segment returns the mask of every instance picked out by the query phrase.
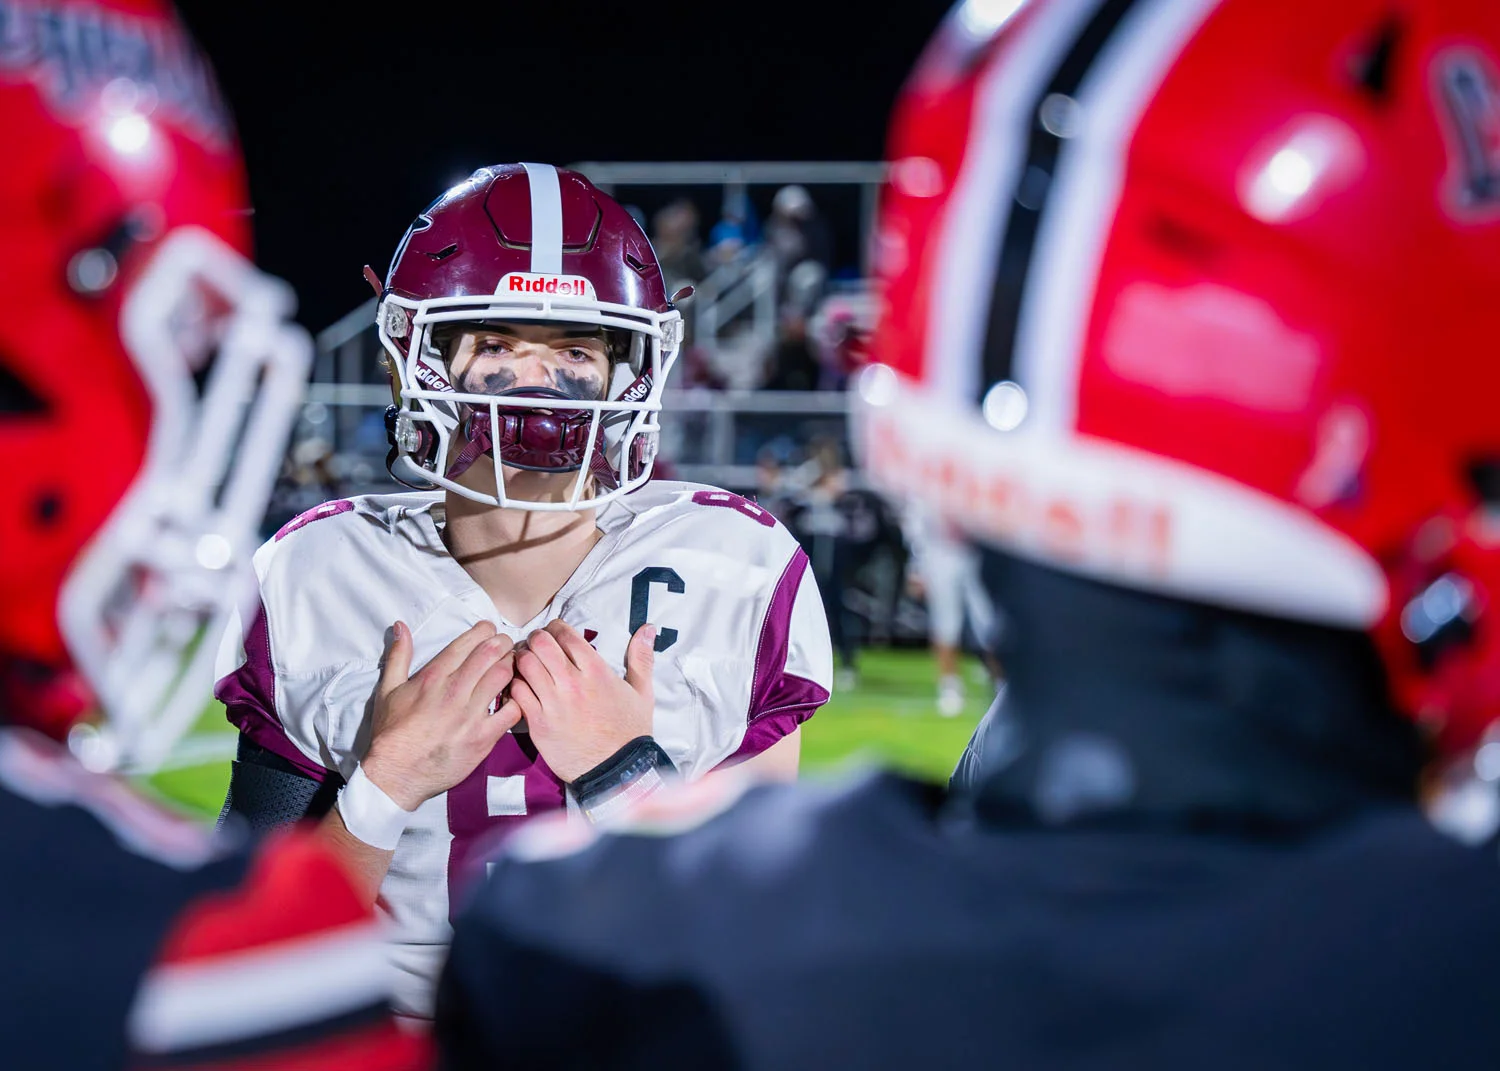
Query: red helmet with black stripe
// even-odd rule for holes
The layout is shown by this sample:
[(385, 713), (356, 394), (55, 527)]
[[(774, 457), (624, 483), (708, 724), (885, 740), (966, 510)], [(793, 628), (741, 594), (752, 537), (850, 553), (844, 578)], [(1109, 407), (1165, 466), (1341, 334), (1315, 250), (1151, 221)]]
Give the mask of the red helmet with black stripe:
[[(482, 168), (435, 200), (408, 229), (392, 259), (377, 313), (380, 339), (390, 359), (397, 403), (388, 414), (392, 475), (411, 486), (438, 486), (483, 503), (524, 509), (575, 509), (584, 498), (596, 505), (634, 490), (649, 479), (656, 454), (662, 391), (680, 348), (683, 326), (646, 233), (625, 209), (578, 172), (526, 162)], [(432, 333), (442, 325), (516, 321), (579, 324), (602, 328), (610, 342), (611, 372), (602, 399), (569, 399), (563, 407), (554, 391), (516, 390), (498, 394), (466, 394), (455, 391)], [(539, 502), (506, 494), (504, 468), (579, 474), (566, 501)], [(475, 459), (497, 452), (493, 493), (458, 481)]]
[(289, 318), (295, 303), (289, 287), (257, 270), (250, 259), (249, 208), (244, 169), (233, 125), (207, 63), (163, 0), (38, 0), (5, 5), (0, 56), (0, 125), (14, 149), (0, 170), (0, 285), (9, 313), (0, 319), (0, 449), (10, 479), (0, 506), (0, 716), (61, 736), (97, 707), (106, 716), (98, 734), (85, 733), (95, 758), (149, 768), (198, 717), (211, 694), (217, 637), (255, 586), (249, 565), (310, 362), (311, 342)]
[(1448, 752), (1471, 749), (1500, 715), (1500, 422), (1498, 418), (1500, 293), (1500, 8), (1486, 0), (1031, 0), (968, 0), (954, 8), (907, 84), (894, 114), (876, 254), (884, 305), (872, 368), (855, 390), (856, 437), (865, 466), (882, 488), (929, 502), (981, 540), (1020, 555), (1119, 584), (1267, 614), (1369, 631), (1382, 654), (1394, 700)]

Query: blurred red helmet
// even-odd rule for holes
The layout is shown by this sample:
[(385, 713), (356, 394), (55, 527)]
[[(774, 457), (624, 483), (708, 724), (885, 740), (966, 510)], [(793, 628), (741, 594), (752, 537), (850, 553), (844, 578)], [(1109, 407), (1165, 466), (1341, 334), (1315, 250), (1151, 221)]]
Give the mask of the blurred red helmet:
[(894, 115), (876, 256), (886, 310), (855, 403), (861, 453), (879, 486), (927, 501), (992, 546), (1114, 583), (1245, 610), (1369, 631), (1382, 654), (1395, 700), (1448, 750), (1471, 747), (1500, 713), (1500, 418), (1500, 300), (1500, 6), (1489, 0), (969, 0), (953, 9), (908, 82)]
[[(655, 254), (638, 221), (580, 173), (541, 163), (486, 166), (441, 196), (419, 216), (398, 245), (385, 282), (377, 316), (381, 341), (391, 359), (398, 405), (390, 413), (392, 475), (413, 486), (440, 486), (481, 502), (524, 509), (576, 509), (591, 473), (598, 481), (589, 502), (598, 503), (627, 493), (649, 480), (658, 444), (662, 390), (680, 349), (683, 321), (668, 295)], [(612, 374), (602, 401), (569, 401), (567, 408), (531, 392), (499, 396), (455, 393), (431, 333), (438, 324), (487, 321), (536, 321), (596, 325), (614, 336)], [(494, 495), (477, 491), (456, 481), (476, 455), (496, 450), (505, 465), (532, 470), (580, 473), (568, 502), (533, 502), (506, 496), (502, 464), (497, 464)]]
[(213, 648), (244, 587), (236, 582), (257, 542), (260, 521), (300, 393), (310, 349), (304, 333), (283, 321), (292, 309), (291, 292), (250, 265), (247, 189), (235, 134), (211, 73), (167, 4), (148, 0), (7, 3), (0, 13), (0, 125), (12, 150), (0, 172), (0, 285), (10, 314), (0, 319), (0, 450), (13, 474), (0, 517), (0, 706), (7, 721), (32, 724), (60, 736), (97, 706), (108, 718), (93, 737), (96, 758), (150, 765), (211, 697)]

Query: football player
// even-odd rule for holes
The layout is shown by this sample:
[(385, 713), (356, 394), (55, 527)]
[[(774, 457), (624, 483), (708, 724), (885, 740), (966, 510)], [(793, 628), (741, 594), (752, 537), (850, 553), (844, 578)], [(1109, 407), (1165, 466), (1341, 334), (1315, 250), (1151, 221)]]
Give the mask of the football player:
[(292, 293), (251, 263), (246, 181), (234, 128), (209, 66), (162, 0), (30, 0), (0, 4), (0, 120), (9, 152), (0, 179), (0, 276), (7, 312), (0, 320), (0, 446), (10, 477), (0, 510), (0, 910), (4, 952), (0, 991), (0, 1060), (7, 1068), (223, 1067), (416, 1068), (425, 1062), (423, 1041), (398, 1032), (390, 1010), (377, 923), (339, 857), (311, 832), (280, 836), (252, 862), (242, 831), (217, 835), (137, 794), (121, 774), (154, 770), (211, 698), (213, 637), (254, 589), (249, 557), (305, 378), (312, 346), (291, 320)]
[(236, 644), (217, 690), (242, 738), (226, 808), (262, 827), (325, 811), (324, 828), (366, 871), (368, 894), (395, 920), (404, 1012), (430, 1016), (432, 986), (447, 948), (450, 912), (486, 846), (535, 814), (561, 809), (595, 823), (664, 782), (743, 763), (765, 776), (794, 777), (801, 725), (829, 696), (831, 662), (827, 624), (804, 551), (767, 510), (717, 487), (652, 479), (663, 387), (680, 348), (682, 321), (647, 238), (633, 217), (580, 174), (541, 163), (484, 167), (423, 210), (399, 244), (380, 292), (378, 327), (397, 397), (389, 416), (392, 475), (418, 490), (329, 502), (290, 522), (256, 554), (262, 599), (242, 648)]
[(652, 1067), (1396, 1068), (1492, 1066), (1500, 1049), (1500, 859), (1434, 830), (1421, 808), (1424, 768), (1459, 761), (1492, 786), (1500, 771), (1500, 534), (1494, 522), (1500, 467), (1500, 362), (1500, 8), (1489, 0), (964, 0), (932, 40), (897, 105), (878, 242), (885, 311), (874, 368), (857, 393), (860, 457), (882, 488), (929, 503), (982, 546), (984, 581), (1012, 621), (1002, 654), (1010, 685), (953, 793), (883, 773), (827, 786), (755, 786), (731, 806), (731, 785), (701, 782), (699, 826), (673, 837), (690, 820), (660, 792), (637, 823), (572, 852), (525, 829), (458, 922), (437, 1021), (450, 1065)]
[(942, 716), (954, 717), (964, 712), (965, 686), (959, 665), (966, 623), (971, 631), (989, 675), (992, 691), (1003, 686), (1003, 673), (993, 653), (1001, 625), (980, 575), (978, 552), (951, 523), (940, 520), (922, 506), (910, 506), (902, 517), (903, 534), (910, 549), (906, 578), (907, 589), (925, 601), (928, 624), (928, 638), (937, 675), (937, 709)]

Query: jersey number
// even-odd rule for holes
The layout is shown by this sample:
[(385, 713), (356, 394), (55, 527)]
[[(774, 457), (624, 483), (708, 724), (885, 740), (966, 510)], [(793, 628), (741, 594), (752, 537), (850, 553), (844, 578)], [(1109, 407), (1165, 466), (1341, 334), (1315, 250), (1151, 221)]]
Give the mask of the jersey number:
[[(632, 636), (649, 618), (650, 587), (654, 584), (664, 585), (671, 594), (685, 593), (685, 582), (675, 570), (664, 566), (652, 566), (638, 572), (632, 580), (629, 632)], [(774, 527), (777, 521), (767, 510), (732, 492), (716, 490), (703, 490), (695, 493), (692, 500), (695, 504), (733, 509), (767, 527)], [(661, 653), (677, 642), (680, 633), (674, 628), (664, 627), (659, 630), (654, 646), (656, 652)]]

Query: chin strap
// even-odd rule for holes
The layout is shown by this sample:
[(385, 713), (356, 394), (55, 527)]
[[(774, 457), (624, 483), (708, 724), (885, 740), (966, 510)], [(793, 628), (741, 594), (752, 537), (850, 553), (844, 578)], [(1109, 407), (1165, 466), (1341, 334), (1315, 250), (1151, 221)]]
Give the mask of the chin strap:
[(490, 421), (488, 415), (483, 413), (472, 413), (464, 421), (463, 428), (465, 441), (463, 447), (446, 470), (445, 475), (447, 479), (457, 479), (465, 473), (478, 458), (491, 450), (493, 443)]

